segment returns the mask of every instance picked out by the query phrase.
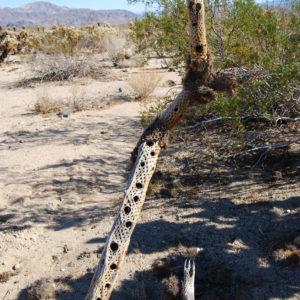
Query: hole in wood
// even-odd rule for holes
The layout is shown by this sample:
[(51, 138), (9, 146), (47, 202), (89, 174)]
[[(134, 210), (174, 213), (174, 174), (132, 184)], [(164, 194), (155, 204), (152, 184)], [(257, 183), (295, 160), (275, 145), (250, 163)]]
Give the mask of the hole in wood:
[(145, 162), (141, 162), (141, 166), (144, 167), (145, 166)]
[(196, 27), (198, 24), (197, 23), (193, 23), (192, 26)]
[(139, 201), (139, 197), (138, 196), (134, 196), (134, 198), (133, 198), (135, 202), (138, 202)]
[(153, 141), (147, 141), (147, 146), (151, 147), (155, 144), (154, 143)]
[(108, 283), (105, 285), (106, 288), (110, 288), (111, 285)]
[(132, 226), (132, 222), (128, 221), (128, 223), (127, 221), (125, 225), (128, 229), (129, 228)]
[(110, 246), (110, 247), (113, 252), (116, 252), (117, 251), (119, 246), (118, 245), (116, 242), (112, 242)]
[(110, 267), (111, 270), (113, 270), (117, 269), (117, 265), (116, 264), (112, 264)]
[(151, 156), (155, 156), (155, 152), (153, 151), (149, 154), (151, 154)]
[(140, 183), (136, 183), (136, 187), (139, 189), (140, 189), (144, 186)]
[(95, 300), (101, 300), (101, 298), (99, 297)]
[(201, 3), (197, 3), (196, 6), (196, 13), (198, 14), (200, 12), (201, 8)]
[(174, 110), (176, 112), (178, 112), (179, 108), (178, 110), (178, 107), (175, 107)]
[(189, 9), (192, 10), (193, 9), (194, 1), (190, 1)]
[(202, 52), (203, 48), (203, 46), (201, 45), (197, 45), (196, 48), (196, 52), (199, 52), (197, 53)]
[(127, 214), (127, 215), (131, 212), (131, 208), (128, 206), (127, 205), (124, 209), (125, 214)]

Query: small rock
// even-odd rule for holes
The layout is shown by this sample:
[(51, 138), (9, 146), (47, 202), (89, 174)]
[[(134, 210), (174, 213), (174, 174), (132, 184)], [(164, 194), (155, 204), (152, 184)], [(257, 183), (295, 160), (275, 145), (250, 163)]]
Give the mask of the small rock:
[(60, 269), (61, 272), (65, 272), (65, 269), (63, 268)]
[(69, 117), (70, 115), (70, 109), (66, 107), (64, 107), (64, 109), (63, 107), (59, 113), (57, 113), (58, 116), (65, 117)]
[(19, 271), (21, 269), (21, 265), (19, 264), (15, 264), (12, 269), (15, 271)]
[(58, 257), (54, 255), (52, 257), (54, 263), (56, 263), (58, 261)]
[(168, 87), (172, 87), (176, 85), (176, 83), (172, 80), (167, 80), (166, 84)]
[(32, 237), (31, 238), (32, 241), (36, 241), (38, 239), (34, 236)]
[(122, 88), (119, 88), (119, 92), (121, 93), (122, 92)]
[(63, 248), (63, 252), (66, 253), (70, 252), (71, 250), (71, 249), (68, 245), (64, 245)]

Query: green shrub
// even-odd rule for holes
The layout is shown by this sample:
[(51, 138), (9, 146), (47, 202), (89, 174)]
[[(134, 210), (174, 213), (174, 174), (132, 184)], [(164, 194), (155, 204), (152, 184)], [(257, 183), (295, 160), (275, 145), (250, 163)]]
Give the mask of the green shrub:
[[(279, 117), (294, 117), (299, 114), (299, 60), (300, 54), (299, 49), (300, 2), (287, 2), (285, 7), (270, 7), (266, 9), (258, 5), (252, 0), (235, 0), (231, 2), (210, 1), (206, 2), (207, 15), (206, 19), (208, 42), (214, 55), (216, 67), (239, 67), (243, 66), (260, 68), (264, 74), (261, 78), (255, 79), (239, 87), (234, 95), (219, 94), (217, 101), (206, 106), (188, 112), (186, 118), (194, 119), (201, 118), (206, 114), (211, 114), (229, 119), (235, 128), (242, 129), (242, 120), (246, 117), (263, 117), (271, 121)], [(158, 3), (159, 14), (147, 14), (143, 20), (136, 20), (132, 27), (140, 50), (149, 47), (159, 55), (172, 57), (171, 65), (180, 70), (180, 63), (185, 62), (189, 54), (188, 30), (187, 26), (188, 22), (186, 4), (184, 0), (159, 0), (150, 2)]]

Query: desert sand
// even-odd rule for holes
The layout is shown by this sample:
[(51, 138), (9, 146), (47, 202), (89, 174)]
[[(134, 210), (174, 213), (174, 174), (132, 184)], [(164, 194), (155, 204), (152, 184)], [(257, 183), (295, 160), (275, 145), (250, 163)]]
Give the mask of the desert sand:
[[(126, 184), (130, 154), (143, 130), (139, 122), (141, 104), (133, 100), (132, 91), (126, 79), (127, 74), (146, 70), (131, 68), (125, 72), (120, 69), (111, 70), (110, 79), (78, 79), (74, 81), (43, 83), (28, 87), (16, 87), (17, 83), (28, 74), (28, 66), (22, 63), (22, 57), (14, 57), (0, 67), (0, 274), (6, 273), (9, 278), (0, 283), (0, 300), (28, 299), (28, 289), (41, 279), (41, 299), (84, 299), (94, 269), (97, 265), (101, 249), (110, 230)], [(133, 236), (128, 255), (115, 290), (111, 299), (160, 299), (161, 289), (158, 279), (152, 276), (151, 266), (156, 259), (167, 257), (182, 245), (202, 247), (206, 249), (203, 265), (219, 270), (226, 263), (231, 277), (227, 281), (237, 299), (300, 299), (300, 276), (299, 269), (275, 266), (266, 258), (265, 251), (269, 241), (286, 232), (299, 230), (299, 183), (293, 182), (269, 188), (248, 179), (241, 182), (240, 177), (230, 174), (230, 186), (212, 186), (206, 183), (189, 198), (182, 199), (172, 195), (166, 199), (153, 194), (148, 196), (140, 221)], [(75, 92), (84, 92), (86, 98), (98, 98), (110, 103), (102, 109), (72, 113), (66, 118), (58, 116), (54, 113), (44, 115), (32, 113), (32, 108), (38, 97), (45, 94), (52, 98), (61, 99)], [(165, 95), (170, 89), (166, 84), (166, 80), (174, 80), (180, 88), (181, 79), (177, 74), (161, 68), (155, 59), (146, 68), (155, 69), (163, 75), (162, 81), (153, 94), (154, 98)], [(185, 165), (189, 155), (171, 147), (163, 154), (159, 164), (178, 169)], [(267, 204), (247, 206), (240, 201), (258, 196), (266, 200)], [(209, 289), (209, 284), (223, 285), (213, 277), (208, 284), (203, 278), (203, 287)], [(190, 144), (191, 150), (202, 151), (204, 147), (199, 144), (197, 150)], [(229, 299), (225, 294), (223, 298), (210, 297), (205, 299)], [(206, 275), (205, 270), (201, 270), (199, 277)], [(160, 172), (168, 171), (163, 167), (159, 167)], [(204, 169), (200, 171), (208, 174), (209, 170)]]

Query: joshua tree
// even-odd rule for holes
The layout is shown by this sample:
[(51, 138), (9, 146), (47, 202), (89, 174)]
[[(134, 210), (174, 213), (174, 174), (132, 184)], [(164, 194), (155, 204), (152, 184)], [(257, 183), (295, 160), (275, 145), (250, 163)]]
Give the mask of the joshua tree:
[[(92, 280), (86, 299), (87, 300), (105, 300), (109, 299), (115, 282), (125, 257), (132, 233), (138, 220), (145, 198), (148, 185), (155, 169), (159, 153), (166, 145), (170, 131), (174, 128), (183, 116), (190, 105), (206, 103), (215, 99), (218, 91), (227, 91), (231, 92), (235, 87), (238, 81), (235, 70), (226, 70), (214, 71), (213, 64), (213, 59), (208, 47), (206, 38), (205, 17), (205, 9), (203, 0), (187, 0), (189, 15), (190, 41), (190, 59), (188, 65), (188, 71), (184, 81), (184, 88), (161, 116), (156, 119), (144, 132), (132, 154), (132, 159), (134, 166), (126, 188), (124, 197), (118, 214), (111, 230), (109, 234), (97, 269)], [(193, 262), (187, 261), (186, 266), (186, 270), (193, 270)]]

